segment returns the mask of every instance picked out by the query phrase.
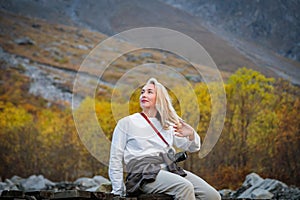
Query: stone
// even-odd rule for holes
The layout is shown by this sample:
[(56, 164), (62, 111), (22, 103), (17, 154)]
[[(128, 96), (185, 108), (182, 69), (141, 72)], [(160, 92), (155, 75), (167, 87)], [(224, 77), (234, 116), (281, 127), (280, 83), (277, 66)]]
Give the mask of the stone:
[(24, 191), (34, 191), (46, 189), (46, 182), (43, 176), (42, 175), (36, 176), (37, 175), (33, 175), (31, 176), (21, 183), (21, 186)]
[(80, 187), (84, 189), (95, 187), (100, 185), (98, 184), (97, 183), (94, 179), (84, 177), (82, 178), (77, 179), (74, 183)]
[(243, 187), (247, 187), (252, 186), (256, 184), (261, 183), (264, 179), (259, 176), (259, 175), (255, 173), (250, 173), (252, 174), (248, 174), (245, 179), (245, 180), (242, 185)]
[(41, 28), (41, 25), (39, 24), (34, 23), (33, 25), (32, 23), (32, 27), (37, 29)]
[(14, 175), (11, 179), (10, 177), (10, 181), (17, 185), (21, 183), (23, 180), (24, 182), (24, 179), (16, 175)]
[(99, 186), (97, 186), (90, 188), (86, 189), (86, 191), (95, 192), (99, 192), (110, 193), (112, 191), (112, 187), (111, 183), (104, 183)]
[(128, 54), (126, 58), (126, 61), (130, 62), (134, 62), (138, 60), (138, 57), (134, 56), (135, 55)]
[(83, 50), (88, 50), (89, 48), (87, 46), (79, 44), (78, 46), (77, 44), (77, 48)]
[(28, 37), (22, 37), (24, 38), (19, 38), (14, 40), (15, 43), (19, 45), (35, 45), (35, 41), (34, 41)]
[(144, 52), (145, 53), (141, 53), (139, 57), (143, 59), (144, 58), (152, 58), (153, 57), (152, 53)]
[(112, 187), (111, 183), (104, 183), (100, 185), (97, 191), (102, 192), (111, 192), (112, 191)]
[(107, 184), (111, 182), (110, 181), (102, 176), (94, 176), (93, 179), (96, 183), (100, 185), (100, 184), (107, 183)]
[(0, 191), (2, 191), (6, 189), (7, 188), (7, 184), (3, 182), (0, 182)]
[(238, 195), (238, 198), (256, 198), (271, 199), (277, 191), (282, 189), (283, 188), (287, 188), (287, 185), (277, 180), (271, 179), (262, 179), (261, 177), (254, 173), (253, 173), (246, 176), (246, 179), (243, 184), (242, 187), (247, 188), (247, 189)]
[(260, 188), (256, 188), (256, 189), (252, 191), (251, 198), (256, 199), (273, 199), (271, 198), (275, 195), (270, 192), (266, 190)]
[(222, 198), (231, 198), (233, 193), (235, 192), (235, 191), (228, 189), (224, 189), (217, 192), (221, 193), (220, 194)]

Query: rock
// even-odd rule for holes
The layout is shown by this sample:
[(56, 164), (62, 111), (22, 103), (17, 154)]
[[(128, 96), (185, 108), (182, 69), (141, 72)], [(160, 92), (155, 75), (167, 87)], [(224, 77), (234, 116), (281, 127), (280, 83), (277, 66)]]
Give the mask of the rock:
[(89, 48), (87, 46), (83, 45), (79, 45), (81, 44), (77, 45), (77, 48), (83, 50), (88, 50)]
[(99, 186), (94, 187), (87, 190), (88, 191), (95, 192), (99, 192), (110, 193), (112, 191), (112, 187), (111, 183), (104, 183)]
[(112, 190), (112, 184), (110, 183), (105, 183), (101, 184), (97, 191), (100, 192), (110, 193)]
[(42, 190), (46, 189), (46, 182), (43, 176), (42, 175), (36, 176), (37, 175), (33, 175), (31, 176), (21, 183), (21, 186), (24, 191), (33, 191)]
[(93, 179), (96, 183), (100, 185), (103, 184), (109, 184), (110, 182), (110, 181), (102, 176), (94, 176)]
[(257, 179), (257, 180), (253, 182), (254, 184), (241, 194), (237, 197), (240, 198), (259, 198), (257, 197), (259, 196), (263, 196), (266, 199), (270, 199), (275, 195), (272, 193), (276, 193), (276, 191), (287, 187), (285, 184), (279, 181), (271, 179), (266, 179), (262, 181), (261, 179)]
[(17, 44), (20, 45), (35, 45), (35, 41), (34, 41), (31, 39), (27, 37), (22, 37), (24, 38), (19, 38), (13, 41)]
[(265, 188), (267, 190), (271, 192), (281, 190), (283, 188), (287, 188), (288, 186), (282, 182), (277, 180), (272, 179), (268, 179), (268, 178), (264, 180), (260, 185), (261, 188)]
[(89, 188), (84, 191), (93, 192), (97, 192), (100, 186), (95, 186), (90, 188)]
[(55, 183), (51, 181), (46, 178), (44, 179), (45, 183), (46, 186), (48, 188), (46, 189), (51, 188), (52, 188), (56, 186), (56, 184)]
[(198, 82), (202, 82), (202, 78), (200, 76), (191, 74), (187, 74), (185, 77), (190, 81), (197, 83)]
[(79, 44), (80, 45), (71, 45), (71, 47), (83, 50), (88, 50), (89, 48), (87, 46)]
[(77, 179), (74, 183), (84, 190), (86, 190), (86, 189), (98, 186), (100, 185), (93, 179), (84, 177), (82, 178)]
[(152, 53), (143, 52), (145, 53), (141, 53), (139, 57), (143, 59), (144, 58), (152, 58), (153, 57)]
[(126, 58), (126, 61), (130, 62), (134, 62), (138, 60), (138, 57), (134, 56), (135, 55), (128, 54)]
[(32, 24), (33, 29), (34, 28), (38, 28), (37, 29), (41, 28), (41, 25), (39, 24), (33, 23), (35, 24)]
[(6, 179), (3, 185), (6, 184), (4, 189), (2, 190), (19, 190), (19, 188), (17, 187), (15, 183), (8, 179)]
[(300, 189), (295, 187), (290, 187), (286, 188), (283, 188), (279, 191), (276, 192), (273, 198), (274, 199), (284, 199), (295, 200), (299, 200), (300, 198)]
[(249, 187), (254, 185), (257, 184), (261, 183), (264, 179), (259, 176), (259, 175), (255, 173), (252, 173), (247, 175), (245, 180), (242, 185), (242, 187)]
[(62, 57), (63, 55), (63, 54), (60, 49), (59, 49), (56, 47), (48, 47), (44, 49), (44, 50), (49, 52), (53, 58), (54, 57), (57, 56)]
[(258, 188), (256, 189), (253, 191), (252, 190), (251, 198), (256, 199), (273, 199), (271, 198), (275, 195), (273, 194), (272, 193), (268, 191), (263, 189)]
[(220, 194), (222, 198), (227, 198), (225, 199), (230, 198), (231, 198), (233, 193), (235, 192), (235, 191), (228, 189), (225, 189), (218, 191)]
[(272, 199), (276, 193), (284, 188), (288, 188), (287, 185), (277, 180), (271, 179), (264, 179), (255, 173), (250, 173), (252, 174), (247, 175), (245, 180), (242, 185), (242, 187), (237, 190), (235, 194), (233, 194), (233, 197), (238, 198), (245, 199), (249, 198), (250, 199)]
[(15, 175), (16, 176), (14, 176), (9, 180), (11, 181), (16, 185), (20, 185), (22, 181), (23, 183), (24, 179), (20, 177)]
[(64, 182), (60, 182), (56, 183), (55, 188), (55, 190), (61, 191), (59, 190), (70, 190), (79, 189), (79, 187), (75, 184), (73, 182), (69, 182), (65, 181)]
[(0, 182), (0, 195), (3, 191), (8, 190), (10, 190), (9, 185), (8, 187), (7, 183), (3, 182)]

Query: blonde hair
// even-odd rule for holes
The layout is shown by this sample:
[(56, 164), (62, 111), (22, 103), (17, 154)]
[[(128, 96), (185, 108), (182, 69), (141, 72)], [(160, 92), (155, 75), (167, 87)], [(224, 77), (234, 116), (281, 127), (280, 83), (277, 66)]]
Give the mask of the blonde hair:
[(173, 106), (169, 95), (166, 88), (154, 78), (150, 78), (147, 82), (147, 84), (153, 84), (156, 89), (156, 104), (155, 106), (157, 110), (159, 115), (158, 118), (160, 121), (164, 129), (168, 129), (171, 124), (169, 123), (179, 124), (182, 119), (178, 116)]

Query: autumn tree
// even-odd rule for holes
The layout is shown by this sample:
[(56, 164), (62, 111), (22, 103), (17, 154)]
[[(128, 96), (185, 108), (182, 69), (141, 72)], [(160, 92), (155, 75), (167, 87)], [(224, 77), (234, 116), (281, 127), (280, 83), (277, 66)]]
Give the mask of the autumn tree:
[(231, 155), (235, 161), (236, 167), (245, 167), (249, 158), (249, 136), (251, 137), (250, 133), (254, 131), (254, 124), (256, 121), (258, 116), (265, 115), (262, 113), (266, 108), (272, 100), (272, 92), (273, 88), (272, 84), (274, 80), (270, 78), (267, 78), (263, 75), (251, 69), (241, 68), (234, 74), (229, 78), (228, 83), (226, 88), (227, 98), (227, 118), (225, 130), (228, 128), (226, 135), (232, 142)]

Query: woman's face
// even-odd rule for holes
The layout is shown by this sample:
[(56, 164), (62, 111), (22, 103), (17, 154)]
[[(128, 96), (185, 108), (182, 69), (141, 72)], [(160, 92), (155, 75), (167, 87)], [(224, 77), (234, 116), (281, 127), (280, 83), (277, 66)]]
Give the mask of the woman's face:
[(142, 109), (150, 109), (155, 108), (156, 98), (156, 89), (154, 85), (155, 84), (147, 84), (142, 88), (140, 98), (140, 105)]

